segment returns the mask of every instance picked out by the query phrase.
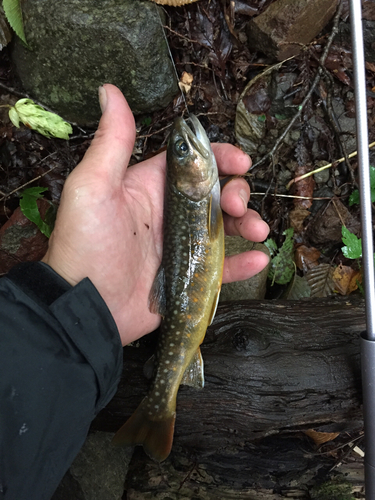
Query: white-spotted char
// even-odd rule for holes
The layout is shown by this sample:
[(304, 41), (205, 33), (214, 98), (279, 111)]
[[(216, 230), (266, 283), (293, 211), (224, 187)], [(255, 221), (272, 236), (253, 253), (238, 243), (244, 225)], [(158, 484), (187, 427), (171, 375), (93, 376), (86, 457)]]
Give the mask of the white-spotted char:
[(198, 119), (191, 114), (186, 122), (181, 117), (175, 121), (168, 143), (167, 154), (167, 171), (164, 212), (164, 234), (162, 262), (150, 293), (150, 310), (162, 315), (162, 321), (152, 387), (135, 412), (118, 432), (114, 439), (115, 444), (124, 445), (142, 444), (148, 455), (161, 462), (169, 455), (172, 445), (176, 412), (176, 396), (181, 383), (199, 387), (204, 386), (203, 363), (199, 347), (203, 340), (208, 326), (211, 322), (215, 313), (221, 286), (224, 257), (224, 237), (223, 222), (220, 204), (220, 188), (217, 166), (208, 138)]

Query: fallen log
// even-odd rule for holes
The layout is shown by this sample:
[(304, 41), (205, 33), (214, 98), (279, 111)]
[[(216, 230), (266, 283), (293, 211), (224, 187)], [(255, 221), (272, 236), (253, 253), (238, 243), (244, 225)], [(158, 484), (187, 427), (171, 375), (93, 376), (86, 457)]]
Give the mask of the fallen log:
[[(174, 445), (171, 460), (181, 468), (185, 458), (191, 464), (196, 463), (219, 482), (243, 488), (246, 483), (268, 488), (276, 476), (279, 487), (299, 478), (309, 470), (314, 475), (320, 467), (332, 467), (332, 458), (314, 457), (313, 449), (301, 431), (309, 429), (326, 432), (349, 433), (362, 428), (359, 335), (366, 328), (363, 299), (343, 299), (335, 298), (297, 301), (255, 301), (224, 303), (218, 309), (214, 322), (208, 330), (202, 349), (205, 366), (206, 387), (202, 390), (181, 386), (178, 397)], [(94, 419), (93, 430), (116, 431), (133, 411), (147, 392), (148, 381), (143, 377), (142, 368), (154, 348), (151, 340), (140, 341), (139, 346), (124, 348), (124, 372), (117, 394), (106, 408)], [(149, 478), (151, 465), (148, 458), (144, 458), (146, 470)]]

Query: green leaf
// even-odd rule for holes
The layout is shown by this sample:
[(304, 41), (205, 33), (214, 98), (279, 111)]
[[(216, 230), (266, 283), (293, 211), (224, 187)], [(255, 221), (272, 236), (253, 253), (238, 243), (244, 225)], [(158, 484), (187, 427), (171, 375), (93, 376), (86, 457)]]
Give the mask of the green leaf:
[(141, 124), (144, 126), (150, 126), (152, 121), (152, 118), (150, 117), (146, 117), (142, 119)]
[(22, 41), (27, 45), (24, 31), (22, 13), (20, 2), (20, 0), (3, 0), (3, 8), (8, 21), (10, 25), (15, 32)]
[(282, 285), (288, 283), (292, 278), (294, 274), (295, 265), (293, 259), (293, 247), (294, 243), (293, 238), (294, 231), (292, 227), (283, 232), (286, 238), (282, 246), (279, 250), (276, 256), (272, 259), (268, 276), (272, 281)]
[(356, 235), (352, 233), (344, 226), (342, 228), (342, 241), (345, 245), (342, 250), (344, 256), (350, 259), (359, 259), (362, 255), (362, 248), (361, 239), (358, 239)]
[(32, 101), (31, 99), (23, 98), (16, 102), (15, 106), (10, 109), (9, 113), (9, 117), (14, 125), (17, 126), (17, 119), (15, 115), (16, 113), (18, 117), (18, 120), (23, 122), (28, 127), (35, 130), (46, 137), (54, 137), (68, 140), (69, 136), (72, 132), (72, 128), (70, 124), (63, 120), (61, 117), (54, 113), (47, 111), (43, 108)]
[(35, 223), (42, 233), (49, 238), (51, 234), (53, 228), (48, 224), (42, 220), (37, 204), (37, 200), (43, 197), (41, 193), (45, 192), (48, 188), (38, 187), (33, 187), (27, 189), (22, 193), (20, 201), (20, 207), (23, 214), (31, 221)]
[[(375, 202), (375, 168), (372, 166), (370, 166), (370, 177), (371, 197), (371, 203)], [(354, 204), (359, 204), (360, 200), (359, 192), (358, 190), (354, 190), (349, 199), (349, 205), (351, 206)]]
[(268, 249), (270, 253), (271, 257), (275, 255), (277, 251), (277, 246), (276, 242), (272, 238), (268, 238), (264, 243), (265, 245)]

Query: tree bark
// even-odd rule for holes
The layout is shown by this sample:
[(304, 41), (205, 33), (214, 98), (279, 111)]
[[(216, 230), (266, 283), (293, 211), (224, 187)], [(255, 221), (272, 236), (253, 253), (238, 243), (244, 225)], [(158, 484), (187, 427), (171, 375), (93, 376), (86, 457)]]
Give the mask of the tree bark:
[[(299, 481), (308, 472), (314, 476), (321, 467), (330, 468), (338, 457), (315, 456), (314, 446), (301, 431), (309, 429), (325, 432), (355, 433), (362, 428), (361, 397), (360, 352), (359, 334), (365, 329), (364, 302), (360, 299), (335, 299), (295, 301), (255, 301), (224, 303), (218, 309), (214, 322), (208, 330), (202, 347), (206, 383), (203, 391), (181, 385), (177, 403), (177, 416), (173, 449), (169, 463), (187, 473), (186, 459), (190, 466), (195, 463), (222, 485), (236, 485), (234, 489), (256, 484), (261, 488), (287, 487), (291, 480)], [(147, 392), (148, 381), (143, 377), (142, 368), (153, 349), (153, 342), (147, 338), (136, 347), (124, 348), (124, 372), (118, 391), (112, 401), (98, 416), (92, 425), (94, 430), (116, 431), (134, 410)], [(150, 474), (151, 462), (145, 457), (143, 466)], [(146, 456), (137, 452), (136, 456)], [(142, 468), (138, 462), (138, 471)]]

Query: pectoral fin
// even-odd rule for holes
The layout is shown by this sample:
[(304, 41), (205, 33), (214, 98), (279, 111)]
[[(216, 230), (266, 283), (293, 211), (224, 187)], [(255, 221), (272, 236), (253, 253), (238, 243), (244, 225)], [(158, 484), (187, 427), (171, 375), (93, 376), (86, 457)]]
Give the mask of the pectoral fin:
[(165, 274), (164, 269), (161, 264), (159, 268), (154, 280), (152, 287), (149, 294), (148, 303), (150, 312), (156, 314), (160, 314), (163, 318), (166, 313), (166, 305), (165, 282)]
[(222, 228), (223, 223), (222, 214), (220, 203), (220, 185), (218, 180), (212, 189), (209, 201), (208, 218), (208, 230), (209, 238), (212, 240), (217, 238)]
[(204, 388), (204, 368), (203, 359), (201, 353), (200, 348), (198, 348), (193, 357), (190, 363), (186, 369), (182, 378), (181, 383), (182, 384), (197, 388)]

